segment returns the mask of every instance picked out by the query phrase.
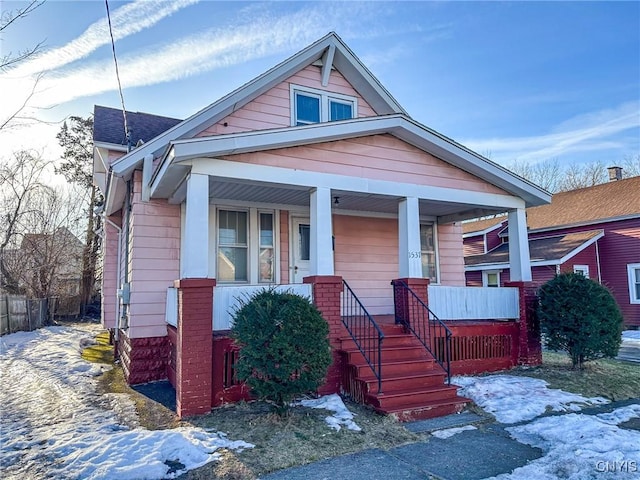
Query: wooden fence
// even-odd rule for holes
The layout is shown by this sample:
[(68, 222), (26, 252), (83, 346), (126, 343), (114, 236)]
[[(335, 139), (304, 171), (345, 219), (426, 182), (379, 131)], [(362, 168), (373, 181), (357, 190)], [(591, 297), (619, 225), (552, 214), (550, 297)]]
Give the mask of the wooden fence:
[(44, 326), (48, 320), (49, 303), (48, 299), (28, 299), (23, 296), (2, 294), (0, 297), (0, 335), (3, 335), (20, 331), (31, 331)]

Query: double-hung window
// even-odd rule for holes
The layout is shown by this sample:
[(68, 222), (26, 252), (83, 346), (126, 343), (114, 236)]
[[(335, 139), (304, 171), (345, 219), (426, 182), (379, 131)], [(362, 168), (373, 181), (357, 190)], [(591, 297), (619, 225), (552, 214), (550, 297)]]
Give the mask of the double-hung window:
[(640, 263), (636, 263), (634, 264), (628, 264), (627, 266), (630, 301), (631, 304), (640, 304)]
[(219, 283), (273, 283), (277, 281), (276, 262), (276, 234), (275, 230), (276, 220), (274, 211), (264, 211), (253, 208), (248, 208), (243, 210), (219, 209), (217, 215), (217, 261), (216, 278)]
[(326, 91), (291, 85), (291, 111), (292, 113), (291, 124), (295, 126), (305, 125), (323, 122), (345, 120), (354, 118), (357, 111), (357, 98)]
[(483, 271), (483, 287), (500, 287), (500, 271), (496, 270), (491, 271)]
[(434, 224), (421, 224), (420, 227), (421, 251), (422, 273), (423, 278), (428, 278), (434, 283), (438, 281), (437, 277), (436, 258), (435, 235)]
[(248, 281), (248, 212), (244, 211), (238, 211), (220, 210), (218, 214), (218, 251), (217, 276), (220, 281), (225, 282), (244, 282)]

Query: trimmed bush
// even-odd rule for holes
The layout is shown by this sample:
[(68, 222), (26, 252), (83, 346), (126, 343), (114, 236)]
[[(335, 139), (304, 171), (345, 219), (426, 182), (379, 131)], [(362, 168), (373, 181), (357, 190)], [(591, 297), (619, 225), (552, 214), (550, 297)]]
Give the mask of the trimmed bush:
[(619, 308), (608, 289), (594, 281), (587, 278), (580, 274), (566, 273), (557, 276), (539, 288), (539, 317), (546, 346), (551, 350), (567, 352), (571, 358), (573, 367), (582, 369), (584, 362), (604, 357), (616, 357), (620, 346), (623, 318)]
[(254, 394), (260, 399), (273, 403), (279, 413), (284, 413), (295, 396), (305, 393), (316, 391), (322, 383), (332, 359), (328, 337), (329, 330), (327, 324), (316, 307), (303, 297), (290, 293), (279, 293), (272, 289), (258, 292), (244, 302), (234, 315), (234, 323), (231, 335), (242, 348), (236, 366), (237, 377), (248, 384)]

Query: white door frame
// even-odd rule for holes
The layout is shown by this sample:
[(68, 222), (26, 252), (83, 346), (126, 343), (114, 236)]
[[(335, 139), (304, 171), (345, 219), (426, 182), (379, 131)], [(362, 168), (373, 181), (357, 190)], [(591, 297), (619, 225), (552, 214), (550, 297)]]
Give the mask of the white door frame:
[(299, 225), (310, 225), (310, 217), (307, 215), (292, 215), (290, 223), (290, 267), (290, 283), (302, 283), (302, 278), (309, 275), (310, 260), (302, 261), (302, 262), (297, 259), (297, 255), (299, 243)]

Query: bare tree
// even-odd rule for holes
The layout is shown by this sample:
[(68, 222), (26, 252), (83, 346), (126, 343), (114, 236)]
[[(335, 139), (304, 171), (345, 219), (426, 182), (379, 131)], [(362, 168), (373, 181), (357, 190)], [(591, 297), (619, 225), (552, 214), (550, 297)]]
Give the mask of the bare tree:
[[(0, 34), (19, 20), (25, 18), (44, 3), (44, 0), (32, 0), (24, 6), (15, 10), (6, 11), (1, 13), (0, 18)], [(15, 53), (11, 52), (7, 52), (0, 57), (0, 71), (4, 71), (10, 68), (36, 54), (42, 46), (44, 42), (40, 42), (34, 46)]]
[(626, 155), (622, 163), (623, 175), (626, 178), (640, 176), (640, 153), (633, 155)]
[(550, 159), (536, 164), (532, 164), (525, 161), (521, 161), (517, 160), (508, 165), (509, 169), (518, 175), (540, 186), (546, 190), (553, 193), (559, 191), (563, 174), (558, 159)]
[(101, 237), (95, 233), (101, 228), (101, 217), (94, 214), (94, 208), (103, 204), (102, 196), (92, 181), (93, 153), (93, 117), (70, 116), (69, 122), (65, 122), (56, 137), (63, 148), (62, 164), (56, 168), (56, 172), (65, 176), (68, 182), (76, 185), (84, 191), (88, 200), (86, 204), (86, 218), (85, 245), (83, 256), (81, 295), (81, 314), (84, 314), (95, 292), (97, 270), (96, 266), (101, 246)]
[(24, 293), (39, 298), (79, 291), (81, 259), (83, 246), (74, 234), (84, 216), (78, 197), (82, 192), (65, 189), (56, 189), (43, 183), (53, 170), (51, 164), (32, 152), (21, 151), (15, 154), (11, 161), (0, 164), (0, 214), (3, 220), (0, 235), (0, 286), (11, 293)]

